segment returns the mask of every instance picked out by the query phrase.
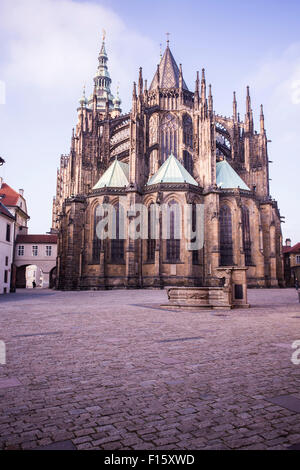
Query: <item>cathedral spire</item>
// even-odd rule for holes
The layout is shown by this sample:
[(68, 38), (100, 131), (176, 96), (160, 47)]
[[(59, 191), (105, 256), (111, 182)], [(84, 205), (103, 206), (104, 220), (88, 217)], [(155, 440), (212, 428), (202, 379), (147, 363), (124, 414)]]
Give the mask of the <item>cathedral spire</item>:
[(250, 113), (251, 111), (251, 101), (249, 87), (248, 85), (247, 87), (246, 104), (246, 113)]
[[(108, 56), (106, 50), (105, 44), (106, 32), (103, 30), (101, 47), (98, 58), (98, 66), (96, 74), (94, 78), (94, 84), (95, 90), (97, 97), (97, 110), (105, 112), (106, 110), (106, 102), (108, 100), (109, 110), (112, 110), (114, 106), (113, 101), (114, 98), (111, 92), (111, 80), (107, 65), (108, 61)], [(89, 105), (92, 105), (93, 101), (93, 97), (91, 97), (89, 101)]]
[(201, 115), (202, 119), (205, 119), (207, 116), (207, 109), (206, 90), (206, 83), (205, 74), (205, 70), (203, 67), (202, 71), (201, 88)]
[(196, 76), (195, 87), (194, 98), (195, 108), (198, 108), (199, 106), (199, 82), (200, 84), (199, 75), (199, 71), (197, 71)]
[(167, 38), (166, 45), (167, 43), (167, 48), (169, 48), (169, 44), (170, 40), (169, 42), (170, 33), (168, 31), (166, 34)]
[(205, 74), (205, 70), (203, 67), (202, 71), (201, 88), (201, 99), (203, 103), (206, 99), (206, 83)]
[(83, 94), (79, 102), (81, 107), (84, 108), (86, 108), (88, 101), (86, 97), (85, 86), (84, 84), (83, 90)]
[(245, 124), (245, 128), (246, 132), (254, 133), (253, 132), (253, 115), (251, 107), (251, 100), (250, 95), (249, 86), (247, 86), (246, 103), (246, 107)]
[(135, 114), (137, 110), (137, 97), (136, 82), (134, 82), (133, 85), (132, 102), (132, 113)]
[(137, 99), (136, 82), (135, 81), (133, 84), (133, 93), (132, 97), (133, 101), (136, 101)]
[[(158, 87), (166, 89), (171, 88), (175, 88), (179, 89), (180, 71), (178, 66), (174, 58), (170, 49), (168, 41), (167, 42), (167, 46), (164, 53), (157, 70), (153, 78), (152, 82), (150, 86), (149, 91), (157, 89)], [(182, 90), (188, 90), (188, 88), (182, 76)]]
[(141, 96), (142, 96), (143, 92), (143, 80), (142, 71), (142, 67), (139, 68), (139, 72), (138, 89), (138, 95)]
[(199, 86), (200, 82), (199, 75), (199, 71), (197, 71), (196, 74), (195, 89), (195, 93), (197, 92), (199, 96)]
[(179, 65), (179, 89), (182, 90), (183, 82), (182, 66), (181, 62)]
[[(160, 81), (160, 67), (158, 63), (157, 67), (156, 78), (156, 87), (159, 91)], [(151, 91), (152, 85), (151, 83), (150, 89)]]
[(261, 135), (265, 134), (264, 117), (263, 106), (261, 103), (260, 112), (260, 133)]
[(209, 88), (208, 105), (208, 110), (211, 117), (213, 113), (213, 98), (211, 90), (211, 84), (209, 84)]
[(237, 106), (236, 93), (234, 90), (233, 95), (233, 118), (236, 123), (238, 119), (237, 112)]

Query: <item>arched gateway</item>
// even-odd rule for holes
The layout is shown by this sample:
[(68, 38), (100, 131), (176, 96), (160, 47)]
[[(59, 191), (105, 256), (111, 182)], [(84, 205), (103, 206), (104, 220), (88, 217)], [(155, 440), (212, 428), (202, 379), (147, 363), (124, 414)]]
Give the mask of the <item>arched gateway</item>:
[(16, 270), (16, 288), (21, 288), (32, 287), (32, 283), (35, 282), (36, 286), (44, 288), (53, 287), (53, 280), (51, 287), (50, 282), (50, 274), (53, 278), (53, 270), (56, 269), (57, 241), (57, 236), (53, 234), (50, 235), (18, 235), (16, 239), (14, 259), (14, 266)]

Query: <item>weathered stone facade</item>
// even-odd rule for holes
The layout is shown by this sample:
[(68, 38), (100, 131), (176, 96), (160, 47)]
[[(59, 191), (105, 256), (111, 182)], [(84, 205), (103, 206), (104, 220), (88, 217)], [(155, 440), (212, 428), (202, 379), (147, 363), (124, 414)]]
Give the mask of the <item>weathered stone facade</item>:
[[(247, 89), (245, 121), (240, 120), (234, 93), (232, 117), (224, 117), (214, 112), (211, 85), (207, 96), (204, 68), (201, 81), (197, 72), (195, 92), (189, 91), (183, 79), (182, 68), (177, 66), (168, 44), (149, 89), (140, 69), (138, 83), (133, 85), (132, 108), (130, 113), (121, 115), (119, 98), (114, 99), (110, 92), (110, 79), (107, 67), (107, 57), (103, 40), (93, 94), (88, 101), (84, 94), (78, 109), (78, 124), (73, 132), (70, 155), (62, 156), (57, 176), (57, 193), (53, 203), (53, 229), (58, 230), (57, 289), (96, 289), (116, 287), (162, 287), (166, 285), (185, 286), (217, 285), (219, 281), (217, 269), (223, 265), (247, 266), (248, 286), (283, 286), (282, 242), (280, 214), (276, 202), (271, 198), (269, 190), (269, 167), (263, 110), (261, 106), (259, 134), (254, 129), (249, 89)], [(146, 240), (127, 238), (117, 244), (108, 239), (100, 242), (95, 238), (96, 208), (103, 203), (118, 205), (121, 196), (126, 201), (125, 214), (127, 222), (136, 217), (128, 209), (135, 203), (152, 204), (204, 204), (205, 223), (204, 228), (204, 246), (195, 254), (187, 248), (186, 239), (181, 239), (177, 245), (177, 255), (168, 253), (167, 241), (161, 238), (151, 244)], [(182, 181), (164, 181), (149, 185), (150, 179), (172, 153), (195, 180), (197, 185)], [(93, 189), (97, 182), (116, 159), (128, 165), (128, 185), (114, 187), (109, 185)], [(227, 163), (242, 180), (243, 186), (217, 181), (217, 166), (222, 161)]]

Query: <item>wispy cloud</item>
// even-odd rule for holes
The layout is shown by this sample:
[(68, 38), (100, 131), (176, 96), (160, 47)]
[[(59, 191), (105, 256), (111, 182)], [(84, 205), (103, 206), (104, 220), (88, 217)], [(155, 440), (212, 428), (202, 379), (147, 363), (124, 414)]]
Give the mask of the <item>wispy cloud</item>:
[(258, 99), (265, 104), (266, 126), (268, 136), (273, 140), (269, 147), (269, 157), (275, 163), (271, 167), (271, 191), (278, 201), (282, 213), (286, 218), (286, 223), (283, 227), (284, 235), (292, 237), (295, 244), (299, 239), (298, 221), (295, 210), (299, 202), (299, 174), (296, 170), (300, 156), (300, 118), (300, 43), (294, 43), (281, 53), (271, 57), (266, 57), (261, 61), (253, 75), (247, 79), (255, 88), (255, 93)]
[(84, 83), (91, 87), (97, 64), (97, 56), (100, 45), (102, 28), (106, 29), (108, 35), (109, 65), (113, 81), (113, 90), (117, 85), (117, 81), (121, 81), (121, 90), (128, 87), (128, 83), (134, 79), (137, 72), (137, 57), (155, 55), (153, 42), (146, 37), (133, 31), (112, 11), (100, 5), (88, 2), (80, 3), (69, 0), (10, 0), (2, 0), (0, 10), (0, 25), (3, 31), (7, 32), (9, 39), (6, 43), (6, 59), (1, 65), (1, 78), (11, 85), (33, 86), (42, 91), (49, 92), (52, 96), (71, 95), (75, 96), (80, 92)]
[[(82, 93), (82, 88), (85, 83), (90, 94), (93, 88), (93, 80), (98, 64), (97, 59), (101, 44), (102, 29), (107, 30), (107, 48), (113, 95), (120, 81), (120, 94), (123, 112), (129, 111), (131, 104), (131, 95), (132, 83), (137, 77), (139, 66), (145, 64), (147, 69), (148, 57), (154, 58), (159, 55), (155, 44), (146, 34), (137, 32), (126, 24), (114, 11), (91, 1), (80, 2), (73, 0), (0, 0), (0, 40), (1, 46), (0, 69), (0, 79), (6, 86), (6, 104), (0, 107), (1, 154), (5, 156), (6, 164), (0, 169), (7, 182), (15, 188), (24, 187), (31, 218), (30, 225), (31, 232), (39, 232), (49, 230), (51, 218), (51, 203), (55, 188), (56, 168), (59, 163), (59, 154), (68, 152), (72, 128), (76, 123), (76, 108)], [(155, 70), (154, 64), (149, 64), (151, 75)]]

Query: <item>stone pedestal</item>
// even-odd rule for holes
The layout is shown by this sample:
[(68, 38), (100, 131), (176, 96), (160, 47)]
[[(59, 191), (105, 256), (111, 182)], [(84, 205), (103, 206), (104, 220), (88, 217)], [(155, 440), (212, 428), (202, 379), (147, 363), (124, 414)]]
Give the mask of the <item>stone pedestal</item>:
[(165, 307), (180, 308), (191, 309), (231, 309), (230, 299), (228, 290), (221, 287), (168, 287), (167, 292), (169, 303), (160, 306)]
[(231, 266), (227, 267), (221, 267), (217, 268), (217, 275), (220, 279), (224, 279), (224, 288), (229, 290), (229, 301), (233, 308), (249, 308), (250, 306), (247, 301), (247, 279), (246, 275), (247, 267), (240, 267)]
[(165, 307), (191, 309), (221, 309), (244, 308), (249, 308), (250, 306), (247, 302), (247, 284), (246, 275), (247, 267), (239, 268), (232, 266), (229, 267), (217, 268), (218, 276), (223, 283), (223, 287), (167, 287), (167, 293), (169, 302), (160, 306)]

